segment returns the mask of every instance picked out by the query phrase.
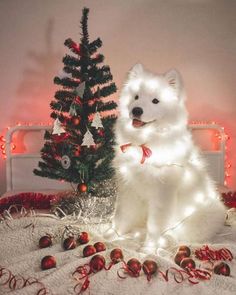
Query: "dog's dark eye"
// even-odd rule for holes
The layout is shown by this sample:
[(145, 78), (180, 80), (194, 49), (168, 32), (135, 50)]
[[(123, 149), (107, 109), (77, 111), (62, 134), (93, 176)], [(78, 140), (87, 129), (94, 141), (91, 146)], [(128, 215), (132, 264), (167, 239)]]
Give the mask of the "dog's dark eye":
[(152, 103), (157, 104), (159, 103), (159, 100), (156, 98), (155, 97), (152, 101)]
[(139, 96), (137, 94), (135, 97), (135, 100), (138, 100)]

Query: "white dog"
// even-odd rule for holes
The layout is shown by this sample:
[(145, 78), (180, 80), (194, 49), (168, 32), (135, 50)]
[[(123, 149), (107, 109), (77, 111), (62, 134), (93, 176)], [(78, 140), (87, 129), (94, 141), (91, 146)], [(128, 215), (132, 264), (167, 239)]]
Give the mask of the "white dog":
[(162, 75), (155, 75), (144, 69), (141, 64), (137, 64), (131, 70), (121, 93), (120, 102), (120, 114), (116, 126), (116, 138), (117, 144), (114, 165), (117, 171), (118, 187), (118, 197), (112, 226), (119, 235), (127, 234), (141, 227), (145, 227), (145, 240), (144, 247), (159, 247), (166, 234), (171, 235), (179, 240), (201, 242), (206, 242), (217, 232), (224, 222), (224, 208), (219, 200), (219, 196), (212, 181), (206, 171), (204, 162), (193, 142), (191, 134), (187, 126), (187, 112), (185, 106), (185, 98), (181, 76), (176, 70), (172, 70)]

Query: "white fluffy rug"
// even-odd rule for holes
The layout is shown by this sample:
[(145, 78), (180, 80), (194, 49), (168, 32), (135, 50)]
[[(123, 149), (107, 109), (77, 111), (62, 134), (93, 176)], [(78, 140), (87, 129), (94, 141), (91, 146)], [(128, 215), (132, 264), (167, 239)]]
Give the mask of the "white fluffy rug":
[[(21, 288), (13, 290), (9, 287), (9, 284), (3, 284), (7, 277), (2, 268), (10, 270), (13, 275), (21, 275), (26, 279), (30, 277), (38, 279), (48, 290), (48, 294), (58, 295), (75, 294), (74, 287), (77, 283), (71, 275), (77, 267), (89, 262), (91, 258), (82, 258), (82, 251), (85, 246), (79, 246), (73, 250), (68, 251), (64, 251), (61, 246), (59, 236), (54, 242), (52, 247), (43, 249), (39, 249), (38, 244), (39, 238), (48, 233), (54, 236), (58, 234), (68, 222), (62, 221), (45, 216), (43, 217), (23, 217), (16, 219), (5, 221), (0, 225), (0, 264), (1, 268), (0, 273), (0, 294), (12, 294), (32, 295), (37, 294), (40, 288), (39, 284), (34, 284)], [(83, 294), (99, 295), (128, 294), (126, 295), (171, 294), (206, 294), (223, 295), (236, 294), (236, 260), (234, 257), (233, 261), (229, 262), (231, 273), (231, 277), (226, 277), (213, 274), (209, 281), (201, 281), (196, 285), (191, 284), (186, 280), (178, 285), (170, 275), (168, 283), (159, 275), (155, 276), (148, 282), (143, 272), (138, 278), (127, 277), (126, 279), (120, 279), (116, 272), (122, 267), (122, 263), (117, 264), (108, 271), (103, 270), (95, 274), (90, 277), (90, 286)], [(111, 250), (116, 247), (121, 247), (125, 256), (125, 261), (133, 257), (137, 258), (142, 262), (148, 257), (154, 259), (158, 264), (160, 270), (164, 271), (172, 266), (178, 268), (173, 259), (176, 249), (170, 252), (160, 251), (158, 255), (152, 255), (146, 256), (135, 251), (136, 243), (132, 241), (126, 241), (122, 240), (117, 244), (106, 243), (107, 251), (101, 253), (106, 259), (108, 265), (110, 261), (109, 255)], [(227, 234), (216, 237), (212, 246), (218, 249), (224, 247), (228, 247), (236, 258), (236, 239), (230, 233), (230, 228), (226, 228)], [(41, 258), (47, 255), (51, 255), (55, 256), (57, 263), (57, 267), (49, 270), (42, 271), (40, 267)], [(81, 231), (88, 231), (91, 236), (90, 244), (100, 241), (99, 234), (102, 226), (95, 226), (81, 225)], [(193, 248), (200, 245), (191, 245), (192, 250)]]

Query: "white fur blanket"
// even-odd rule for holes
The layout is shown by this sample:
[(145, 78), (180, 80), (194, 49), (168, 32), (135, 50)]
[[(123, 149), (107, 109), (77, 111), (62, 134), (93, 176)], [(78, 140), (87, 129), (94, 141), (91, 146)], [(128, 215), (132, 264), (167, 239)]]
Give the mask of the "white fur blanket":
[[(57, 234), (59, 229), (66, 224), (64, 221), (60, 221), (47, 217), (24, 217), (7, 221), (0, 224), (0, 266), (9, 269), (14, 275), (19, 274), (26, 278), (32, 277), (37, 279), (45, 285), (50, 292), (48, 294), (58, 295), (75, 294), (74, 287), (77, 282), (72, 277), (73, 271), (79, 266), (89, 262), (90, 258), (82, 258), (82, 252), (83, 246), (79, 246), (73, 250), (65, 251), (61, 247), (59, 239), (52, 247), (43, 249), (38, 249), (38, 244), (39, 238), (48, 233), (52, 235)], [(226, 277), (213, 274), (209, 281), (200, 281), (198, 285), (193, 285), (187, 281), (177, 284), (172, 277), (167, 283), (160, 275), (153, 277), (149, 283), (142, 271), (138, 278), (132, 278), (120, 279), (117, 274), (117, 270), (121, 268), (121, 263), (117, 264), (108, 271), (103, 270), (91, 276), (89, 289), (84, 292), (84, 294), (99, 295), (125, 294), (130, 295), (147, 294), (206, 294), (223, 295), (236, 294), (236, 260), (234, 257), (233, 261), (229, 262), (231, 273), (231, 277)], [(118, 246), (123, 250), (126, 262), (130, 258), (134, 257), (143, 262), (147, 257), (135, 251), (136, 244), (132, 241), (119, 241), (120, 245), (116, 244), (106, 243), (108, 251), (101, 253), (106, 258), (107, 264), (110, 262), (109, 256), (110, 250)], [(236, 238), (230, 232), (230, 228), (226, 228), (227, 234), (215, 238), (213, 247), (217, 248), (228, 247), (232, 253), (236, 258)], [(12, 294), (33, 295), (38, 293), (39, 285), (35, 284), (16, 290), (11, 290), (8, 284), (3, 285), (3, 277), (0, 281), (0, 294)], [(164, 271), (170, 267), (178, 267), (173, 261), (173, 257), (174, 253), (162, 251), (159, 255), (152, 255), (151, 258), (156, 260), (161, 270)], [(40, 261), (44, 255), (52, 255), (56, 257), (57, 267), (43, 272), (40, 268)], [(89, 231), (92, 237), (91, 244), (102, 240), (96, 235), (99, 231), (99, 227), (81, 225), (81, 231)]]

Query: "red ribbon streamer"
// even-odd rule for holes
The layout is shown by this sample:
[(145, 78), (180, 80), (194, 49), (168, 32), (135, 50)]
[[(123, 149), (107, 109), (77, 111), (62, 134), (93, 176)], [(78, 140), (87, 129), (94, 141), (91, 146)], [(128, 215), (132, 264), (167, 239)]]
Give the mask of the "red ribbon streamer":
[[(198, 279), (201, 280), (208, 280), (211, 278), (211, 274), (207, 271), (199, 269), (188, 269), (182, 270), (184, 269), (179, 269), (172, 267), (168, 269), (167, 269), (165, 273), (159, 270), (158, 271), (162, 276), (167, 283), (169, 280), (169, 274), (171, 270), (174, 271), (173, 275), (174, 279), (177, 283), (181, 283), (186, 279), (192, 284), (197, 284), (199, 283)], [(176, 276), (179, 275), (179, 277)]]
[(40, 285), (41, 287), (42, 288), (38, 290), (37, 295), (45, 295), (49, 294), (49, 290), (44, 286), (42, 282), (39, 281), (35, 278), (30, 278), (32, 277), (25, 279), (23, 276), (19, 275), (13, 275), (11, 271), (9, 269), (0, 266), (0, 285), (4, 286), (2, 285), (9, 286), (7, 287), (11, 290), (17, 290), (22, 289), (25, 287), (36, 283)]
[(199, 260), (214, 261), (224, 260), (225, 261), (231, 261), (233, 258), (233, 256), (230, 250), (226, 248), (222, 248), (218, 250), (215, 250), (211, 248), (210, 249), (208, 245), (206, 245), (201, 248), (196, 250), (195, 251), (195, 255)]
[[(144, 163), (147, 158), (151, 157), (152, 153), (151, 149), (149, 148), (144, 144), (140, 145), (140, 146), (142, 150), (142, 158), (140, 162), (142, 164)], [(126, 144), (120, 146), (122, 152), (125, 153), (128, 148), (132, 146), (132, 144), (130, 143)]]

